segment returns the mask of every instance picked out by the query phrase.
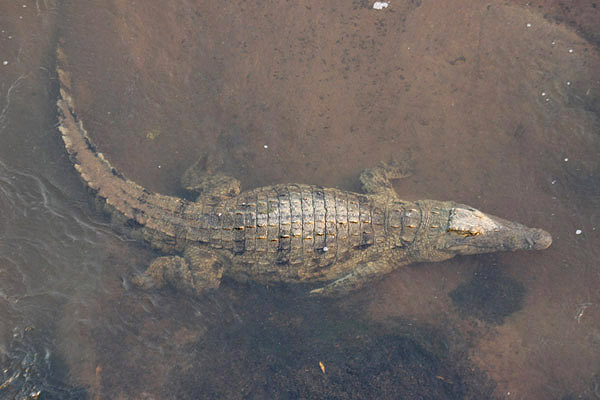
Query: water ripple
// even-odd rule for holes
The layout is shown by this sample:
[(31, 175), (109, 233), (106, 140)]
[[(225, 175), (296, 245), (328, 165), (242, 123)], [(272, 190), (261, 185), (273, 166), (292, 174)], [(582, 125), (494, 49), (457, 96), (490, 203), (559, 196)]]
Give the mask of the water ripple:
[(100, 251), (102, 242), (114, 235), (109, 226), (92, 220), (85, 212), (89, 212), (87, 204), (72, 201), (46, 178), (27, 171), (20, 171), (12, 168), (0, 159), (0, 272), (5, 277), (0, 285), (2, 296), (9, 299), (22, 299), (31, 296), (49, 295), (57, 301), (73, 292), (77, 287), (93, 285), (94, 279), (100, 275), (104, 265), (97, 259), (89, 256)]
[(73, 304), (75, 310), (90, 298), (78, 294), (86, 293), (94, 298), (94, 294), (103, 290), (102, 277), (106, 264), (102, 253), (106, 239), (116, 237), (108, 225), (93, 220), (89, 213), (89, 206), (87, 202), (73, 200), (44, 176), (28, 170), (17, 170), (0, 159), (0, 363), (4, 366), (0, 374), (0, 396), (30, 394), (43, 389), (45, 394), (54, 392), (60, 394), (57, 398), (67, 398), (71, 394), (64, 391), (71, 390), (63, 386), (51, 387), (48, 378), (49, 371), (56, 371), (56, 365), (52, 365), (54, 343), (47, 343), (65, 304)]

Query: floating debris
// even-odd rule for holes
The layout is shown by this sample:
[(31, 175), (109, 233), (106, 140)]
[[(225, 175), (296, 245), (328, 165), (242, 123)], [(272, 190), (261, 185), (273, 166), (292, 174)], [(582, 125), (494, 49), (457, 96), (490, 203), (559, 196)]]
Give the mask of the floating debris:
[(380, 2), (378, 1), (373, 4), (373, 9), (380, 10), (381, 10), (388, 7), (389, 5), (389, 3), (387, 2)]
[(584, 315), (585, 309), (593, 305), (593, 303), (581, 303), (583, 304), (579, 304), (576, 310), (575, 320), (579, 323), (581, 322), (581, 319)]
[(148, 140), (153, 140), (157, 138), (161, 133), (162, 132), (158, 129), (154, 129), (149, 131), (145, 135)]
[(577, 236), (578, 235), (582, 234), (582, 230), (581, 229), (577, 229), (575, 232)]

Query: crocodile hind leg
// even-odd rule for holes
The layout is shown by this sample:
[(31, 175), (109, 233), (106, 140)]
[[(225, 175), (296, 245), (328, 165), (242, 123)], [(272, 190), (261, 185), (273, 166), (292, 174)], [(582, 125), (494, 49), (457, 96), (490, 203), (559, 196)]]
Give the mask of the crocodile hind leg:
[(195, 163), (187, 169), (181, 179), (181, 184), (183, 188), (198, 195), (197, 201), (212, 203), (217, 203), (223, 200), (237, 196), (240, 192), (240, 181), (235, 178), (217, 171), (222, 164), (222, 160), (211, 153), (201, 158)]
[(223, 273), (224, 265), (224, 260), (213, 251), (209, 249), (203, 249), (196, 246), (189, 246), (184, 250), (183, 257), (177, 256), (168, 256), (160, 257), (154, 260), (145, 272), (132, 278), (133, 283), (144, 289), (159, 288), (170, 286), (176, 289), (198, 294), (208, 290), (217, 288), (220, 284)]
[(315, 289), (310, 291), (310, 295), (315, 296), (323, 296), (330, 297), (343, 295), (360, 288), (366, 284), (379, 278), (390, 272), (398, 266), (398, 264), (393, 264), (385, 260), (381, 260), (374, 261), (362, 262), (352, 268), (352, 272), (338, 279), (331, 282), (323, 287)]
[(375, 194), (395, 193), (390, 180), (405, 178), (411, 175), (410, 171), (412, 168), (412, 162), (409, 155), (407, 155), (401, 160), (393, 160), (389, 162), (382, 162), (377, 166), (373, 168), (369, 168), (362, 171), (359, 177), (364, 193)]

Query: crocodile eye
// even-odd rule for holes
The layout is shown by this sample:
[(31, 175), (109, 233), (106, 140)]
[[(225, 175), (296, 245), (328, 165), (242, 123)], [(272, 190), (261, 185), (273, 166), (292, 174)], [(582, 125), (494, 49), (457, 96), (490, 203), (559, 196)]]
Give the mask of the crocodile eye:
[(450, 228), (446, 231), (452, 233), (465, 237), (474, 236), (481, 234), (481, 231), (473, 230), (466, 230)]

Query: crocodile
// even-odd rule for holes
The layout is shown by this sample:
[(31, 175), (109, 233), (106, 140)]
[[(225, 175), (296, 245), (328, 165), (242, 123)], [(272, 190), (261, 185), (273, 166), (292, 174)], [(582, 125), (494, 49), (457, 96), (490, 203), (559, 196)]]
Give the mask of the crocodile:
[(251, 280), (260, 283), (308, 283), (312, 288), (310, 295), (332, 296), (348, 293), (404, 265), (419, 262), (443, 261), (455, 256), (504, 251), (547, 249), (553, 238), (548, 232), (505, 220), (460, 203), (431, 200), (408, 201), (400, 199), (389, 181), (407, 175), (403, 163), (382, 163), (359, 174), (364, 194), (307, 184), (278, 184), (240, 192), (239, 180), (217, 172), (203, 173), (198, 163), (185, 173), (182, 180), (187, 187), (200, 193), (196, 201), (152, 192), (130, 180), (114, 168), (97, 149), (77, 115), (64, 53), (58, 50), (57, 69), (60, 84), (57, 105), (60, 132), (71, 161), (85, 183), (116, 223), (126, 228), (131, 237), (147, 242), (161, 253), (143, 273), (133, 275), (132, 282), (144, 289), (170, 287), (198, 294), (218, 287), (224, 275), (239, 281)]

